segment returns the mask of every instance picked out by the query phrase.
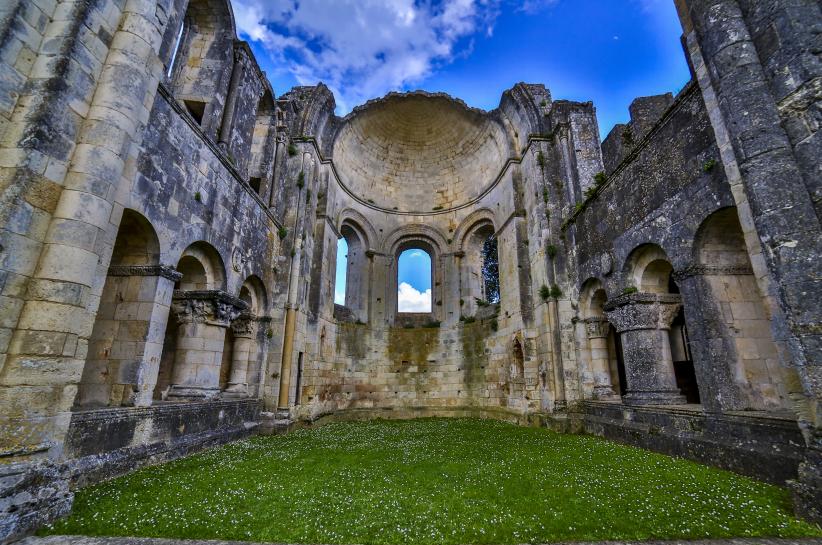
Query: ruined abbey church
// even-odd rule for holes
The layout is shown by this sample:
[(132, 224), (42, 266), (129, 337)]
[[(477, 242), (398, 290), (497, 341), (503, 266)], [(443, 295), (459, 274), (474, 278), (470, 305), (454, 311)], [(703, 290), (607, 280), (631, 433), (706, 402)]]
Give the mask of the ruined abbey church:
[[(498, 108), (483, 112), (445, 94), (393, 93), (337, 117), (333, 94), (322, 84), (275, 93), (236, 30), (228, 0), (9, 0), (0, 5), (0, 542), (11, 541), (70, 511), (75, 490), (84, 485), (225, 442), (340, 419), (477, 416), (591, 434), (706, 463), (791, 487), (798, 515), (822, 520), (822, 171), (822, 59), (822, 15), (817, 0), (676, 0), (692, 79), (678, 94), (637, 98), (630, 107), (631, 120), (600, 141), (595, 105), (556, 98), (545, 85), (518, 83), (502, 94)], [(398, 255), (411, 248), (431, 256), (431, 312), (409, 314), (398, 309)], [(333, 302), (338, 239), (348, 242), (345, 303)], [(483, 266), (489, 239), (497, 243), (499, 297), (490, 298)]]

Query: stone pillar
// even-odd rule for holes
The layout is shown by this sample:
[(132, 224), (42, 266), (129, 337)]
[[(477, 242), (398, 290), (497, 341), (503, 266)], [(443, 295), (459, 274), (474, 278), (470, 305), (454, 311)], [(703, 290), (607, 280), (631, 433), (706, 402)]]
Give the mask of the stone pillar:
[(179, 324), (174, 367), (172, 375), (172, 385), (168, 393), (168, 398), (211, 398), (220, 393), (219, 383), (221, 362), (226, 330), (229, 326), (247, 307), (247, 303), (220, 290), (197, 290), (195, 291), (175, 291), (172, 303), (172, 307)]
[(268, 351), (270, 340), (273, 335), (271, 327), (272, 318), (268, 316), (256, 317), (257, 342), (253, 345), (253, 349), (249, 354), (247, 377), (248, 389), (250, 397), (259, 397), (262, 392), (263, 380), (268, 355)]
[(121, 383), (132, 385), (134, 389), (133, 402), (134, 406), (151, 406), (153, 394), (157, 379), (164, 341), (164, 333), (166, 328), (174, 285), (183, 275), (169, 266), (155, 265), (153, 266), (114, 266), (109, 268), (109, 276), (119, 276), (140, 277), (140, 286), (139, 293), (151, 294), (150, 301), (138, 301), (136, 319), (145, 321), (144, 335), (134, 339), (126, 339), (122, 333), (117, 340), (134, 347), (134, 352), (130, 354), (129, 365), (120, 367)]
[(606, 318), (596, 317), (584, 320), (589, 345), (594, 384), (593, 399), (612, 399), (617, 398), (612, 386), (609, 362), (608, 337), (610, 324)]
[(248, 383), (249, 369), (252, 361), (257, 355), (257, 322), (254, 316), (248, 313), (244, 313), (231, 323), (231, 327), (234, 337), (234, 346), (231, 361), (231, 371), (226, 394), (232, 396), (247, 397), (249, 393)]
[(627, 404), (642, 405), (660, 405), (685, 404), (685, 399), (677, 387), (668, 334), (671, 324), (681, 305), (681, 296), (674, 294), (635, 293), (621, 296), (607, 303), (605, 309), (608, 321), (613, 324), (619, 334), (622, 343), (627, 385), (627, 392), (623, 399)]

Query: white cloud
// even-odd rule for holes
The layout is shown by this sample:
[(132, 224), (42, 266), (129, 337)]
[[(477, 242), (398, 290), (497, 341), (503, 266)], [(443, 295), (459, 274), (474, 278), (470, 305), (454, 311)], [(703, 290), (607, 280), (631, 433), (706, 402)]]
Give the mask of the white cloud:
[[(291, 72), (300, 84), (312, 85), (321, 80), (335, 92), (341, 112), (346, 112), (354, 106), (374, 97), (421, 82), (441, 65), (469, 52), (471, 47), (470, 40), (463, 40), (481, 32), (491, 35), (494, 22), (504, 3), (514, 5), (514, 0), (444, 0), (438, 3), (427, 1), (401, 0), (234, 0), (234, 9), (239, 32), (245, 37), (262, 43), (276, 64)], [(558, 0), (528, 0), (517, 9), (533, 10), (554, 3)]]
[(431, 312), (431, 289), (429, 288), (422, 293), (406, 282), (402, 282), (399, 286), (398, 293), (398, 312)]
[(345, 305), (345, 293), (340, 291), (335, 291), (335, 295), (334, 300), (335, 304), (341, 305)]

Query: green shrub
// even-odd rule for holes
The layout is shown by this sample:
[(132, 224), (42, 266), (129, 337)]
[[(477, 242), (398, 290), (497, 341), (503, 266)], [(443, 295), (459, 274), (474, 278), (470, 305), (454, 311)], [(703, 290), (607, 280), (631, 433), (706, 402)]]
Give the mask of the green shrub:
[(196, 202), (202, 202), (202, 196), (200, 192), (201, 191), (196, 191), (194, 195), (194, 198)]
[(544, 155), (542, 151), (539, 151), (536, 157), (537, 163), (541, 169), (544, 169), (546, 165), (546, 160)]
[(623, 288), (622, 293), (626, 295), (636, 293), (639, 291), (637, 287), (633, 286), (625, 286), (627, 287)]
[(297, 148), (292, 141), (288, 146), (287, 148), (287, 152), (288, 156), (292, 157), (296, 155), (297, 153)]
[(712, 171), (713, 171), (717, 164), (717, 161), (713, 159), (710, 159), (704, 163), (703, 166), (703, 172), (708, 173)]
[(557, 284), (553, 284), (550, 289), (550, 295), (551, 297), (556, 299), (562, 296), (563, 293)]
[(488, 301), (478, 298), (475, 297), (475, 301), (479, 308), (480, 307), (485, 307), (489, 306), (490, 303)]
[(298, 176), (296, 186), (300, 189), (304, 188), (305, 182), (305, 175), (303, 171), (301, 171)]
[(594, 180), (597, 186), (600, 186), (604, 184), (608, 179), (607, 175), (603, 172), (598, 172), (598, 173), (594, 175)]
[(441, 324), (442, 323), (438, 320), (432, 320), (428, 322), (422, 327), (427, 328), (440, 328)]
[(288, 230), (284, 227), (280, 227), (278, 230), (278, 235), (281, 240), (285, 238), (287, 236), (288, 232)]
[(543, 301), (547, 301), (549, 299), (551, 292), (550, 288), (546, 285), (543, 284), (540, 288), (539, 293), (540, 297)]
[(552, 259), (556, 257), (558, 250), (556, 246), (554, 245), (549, 244), (546, 248), (546, 253), (548, 257)]

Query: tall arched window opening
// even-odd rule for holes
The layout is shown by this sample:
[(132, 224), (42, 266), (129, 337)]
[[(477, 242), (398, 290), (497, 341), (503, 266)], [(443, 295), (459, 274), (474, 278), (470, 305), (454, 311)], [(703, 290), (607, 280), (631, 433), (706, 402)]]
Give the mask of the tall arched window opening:
[(336, 269), (335, 277), (334, 300), (335, 304), (345, 306), (346, 302), (347, 269), (348, 267), (348, 243), (344, 237), (340, 237), (337, 242)]
[(399, 256), (397, 269), (398, 273), (397, 282), (398, 289), (397, 296), (397, 313), (432, 313), (432, 264), (431, 257), (425, 250), (418, 248), (410, 248), (403, 251)]
[(365, 234), (358, 226), (347, 220), (340, 228), (341, 235), (337, 243), (337, 255), (335, 281), (335, 304), (343, 306), (348, 310), (345, 314), (360, 322), (368, 322), (368, 313), (370, 261), (367, 253), (368, 245), (368, 240)]
[(490, 303), (498, 303), (500, 299), (499, 264), (498, 261), (498, 246), (496, 237), (492, 235), (487, 238), (483, 244), (482, 255), (483, 259), (482, 270), (485, 300)]

